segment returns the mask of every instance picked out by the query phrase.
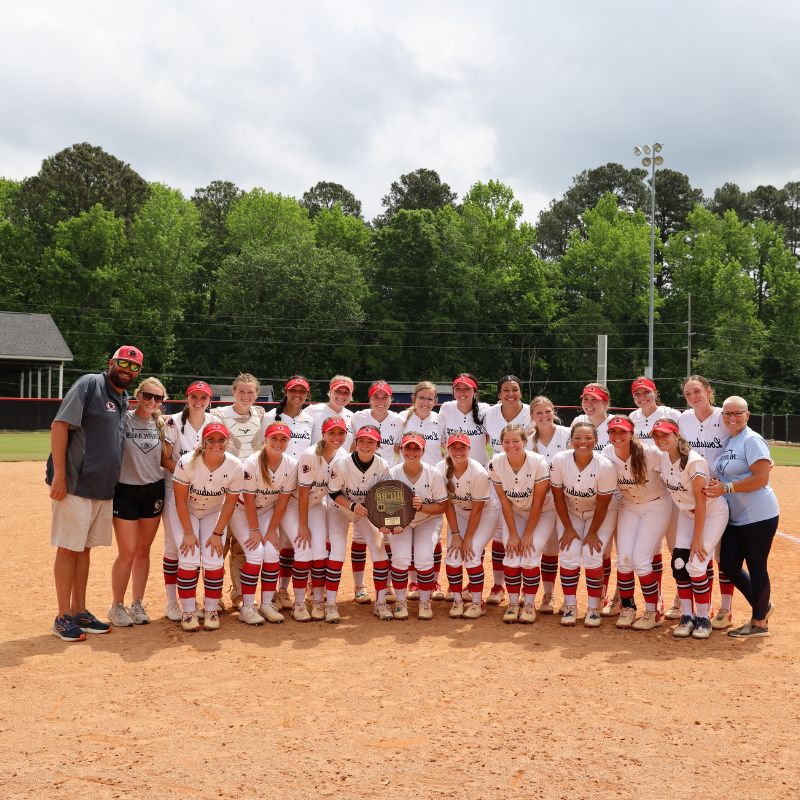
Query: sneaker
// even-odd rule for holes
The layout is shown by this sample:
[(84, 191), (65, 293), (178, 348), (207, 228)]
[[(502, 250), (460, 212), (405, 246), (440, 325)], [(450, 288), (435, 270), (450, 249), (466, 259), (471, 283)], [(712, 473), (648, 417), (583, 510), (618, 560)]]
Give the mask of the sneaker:
[(683, 615), (682, 607), (680, 602), (680, 598), (676, 595), (671, 606), (663, 615), (664, 618), (669, 620), (682, 619)]
[(151, 623), (150, 617), (147, 615), (141, 599), (139, 600), (134, 600), (128, 610), (129, 616), (132, 616), (135, 625), (143, 625)]
[(114, 627), (132, 627), (135, 623), (128, 613), (122, 602), (120, 602), (110, 607), (107, 613), (107, 618)]
[(502, 621), (507, 624), (514, 624), (518, 622), (520, 610), (518, 603), (514, 603), (508, 605), (506, 610), (502, 618)]
[(645, 630), (649, 630), (662, 625), (662, 614), (657, 610), (646, 610), (641, 618), (634, 623), (631, 628), (638, 631)]
[(164, 614), (170, 621), (177, 622), (181, 621), (182, 617), (182, 610), (179, 602), (177, 599), (167, 603), (164, 609)]
[(684, 615), (681, 618), (679, 623), (673, 631), (673, 636), (676, 638), (686, 638), (691, 635), (695, 627), (695, 620), (692, 616)]
[(292, 616), (295, 621), (302, 622), (307, 622), (311, 620), (311, 616), (309, 613), (305, 602), (298, 602), (293, 604), (292, 609)]
[(560, 623), (561, 625), (570, 627), (575, 626), (577, 619), (577, 606), (563, 606), (563, 612), (561, 616)]
[(362, 584), (354, 587), (355, 598), (355, 602), (359, 604), (368, 604), (372, 601), (368, 592), (366, 585)]
[(101, 622), (88, 610), (84, 611), (74, 616), (74, 620), (80, 628), (82, 632), (89, 634), (105, 634), (113, 632), (112, 626)]
[(407, 601), (396, 601), (396, 605), (393, 611), (394, 619), (405, 621), (409, 618), (408, 612)]
[(567, 608), (566, 603), (562, 601), (562, 603), (558, 611), (558, 615), (563, 616), (566, 612)]
[(74, 642), (83, 641), (87, 638), (85, 634), (78, 625), (73, 617), (68, 615), (63, 615), (55, 619), (52, 630), (52, 634), (63, 641), (68, 642)]
[(446, 599), (443, 591), (441, 586), (438, 582), (434, 582), (434, 587), (431, 594), (431, 601), (442, 601)]
[(212, 611), (208, 609), (205, 613), (204, 623), (203, 626), (206, 631), (216, 630), (220, 627), (219, 614), (217, 610)]
[(463, 618), (470, 619), (476, 619), (486, 614), (485, 607), (485, 603), (483, 602), (477, 603), (472, 601), (463, 613)]
[(374, 607), (373, 614), (383, 621), (389, 621), (394, 619), (394, 615), (391, 609), (385, 602), (374, 603)]
[(612, 598), (604, 605), (600, 614), (603, 616), (617, 616), (621, 611), (622, 607), (621, 600)]
[(454, 599), (454, 594), (451, 588), (450, 589), (449, 585), (447, 590), (444, 594), (444, 599), (449, 602), (452, 602)]
[(266, 621), (273, 624), (278, 624), (283, 622), (285, 618), (280, 612), (279, 606), (273, 601), (269, 603), (263, 603), (259, 606), (258, 611), (259, 615)]
[(292, 609), (293, 603), (289, 595), (288, 589), (278, 589), (275, 593), (273, 602), (281, 609), (284, 610)]
[(420, 601), (418, 609), (418, 620), (429, 620), (433, 618), (432, 601)]
[(595, 628), (600, 626), (602, 619), (600, 610), (596, 608), (588, 607), (586, 613), (584, 621), (584, 627), (589, 628)]
[(336, 624), (340, 622), (340, 617), (337, 606), (336, 604), (328, 604), (324, 606), (325, 619), (324, 617), (326, 623)]
[(194, 612), (184, 612), (182, 614), (181, 625), (183, 630), (189, 632), (196, 632), (201, 628), (200, 623)]
[(750, 620), (741, 627), (728, 631), (728, 636), (735, 638), (753, 638), (766, 637), (771, 635), (767, 626), (762, 627), (756, 626)]
[(532, 603), (525, 603), (519, 616), (519, 623), (524, 624), (533, 624), (536, 619), (536, 614), (535, 605)]
[(388, 602), (394, 602), (396, 599), (396, 595), (393, 587), (391, 584), (387, 584), (385, 595), (385, 600)]
[(491, 590), (485, 603), (492, 605), (499, 605), (503, 600), (505, 596), (505, 588), (501, 585), (494, 585)]
[(547, 614), (552, 615), (555, 611), (555, 600), (554, 595), (550, 594), (545, 594), (542, 599), (542, 602), (539, 608), (539, 612), (543, 614)]
[(720, 608), (716, 615), (715, 615), (711, 621), (711, 627), (715, 630), (722, 630), (732, 626), (732, 613), (729, 609)]
[(323, 601), (319, 600), (312, 600), (311, 613), (311, 621), (320, 621), (325, 620), (325, 605)]
[(243, 622), (249, 625), (259, 626), (264, 623), (264, 619), (255, 607), (254, 605), (244, 605), (239, 612), (238, 619)]
[(419, 585), (416, 583), (409, 583), (406, 596), (407, 600), (419, 600)]
[(449, 612), (449, 618), (461, 618), (463, 615), (465, 610), (463, 600), (459, 597), (453, 600), (453, 604)]
[(776, 607), (774, 603), (770, 601), (768, 604), (768, 609), (765, 616), (765, 620), (768, 620), (770, 617), (774, 612)]
[(636, 609), (632, 607), (622, 607), (620, 611), (619, 616), (616, 622), (616, 627), (622, 629), (630, 629), (635, 621), (636, 619)]
[(711, 622), (709, 618), (701, 617), (697, 617), (695, 623), (695, 627), (691, 635), (696, 639), (706, 639), (710, 637), (712, 629), (711, 626)]

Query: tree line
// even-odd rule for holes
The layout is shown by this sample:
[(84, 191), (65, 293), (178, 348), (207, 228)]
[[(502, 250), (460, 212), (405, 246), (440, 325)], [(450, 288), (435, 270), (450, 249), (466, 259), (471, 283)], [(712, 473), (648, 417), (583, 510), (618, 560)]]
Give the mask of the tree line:
[[(476, 182), (461, 199), (432, 169), (419, 169), (394, 181), (382, 202), (384, 211), (370, 222), (363, 218), (359, 199), (338, 183), (320, 182), (297, 199), (260, 188), (244, 191), (229, 181), (215, 181), (186, 198), (178, 189), (144, 180), (135, 170), (99, 147), (78, 143), (44, 160), (38, 174), (22, 181), (0, 180), (0, 310), (51, 313), (73, 352), (77, 369), (101, 369), (112, 349), (125, 340), (143, 348), (148, 372), (213, 377), (248, 371), (270, 379), (300, 372), (313, 379), (341, 372), (358, 380), (447, 381), (465, 369), (490, 382), (507, 373), (517, 374), (533, 395), (545, 391), (556, 403), (574, 404), (583, 385), (596, 375), (596, 335), (608, 334), (612, 402), (629, 403), (628, 380), (642, 373), (647, 362), (650, 240), (650, 189), (646, 170), (610, 164), (579, 173), (561, 199), (554, 199), (533, 225), (522, 221), (523, 208), (511, 188), (498, 181)], [(728, 183), (707, 198), (681, 173), (661, 168), (656, 174), (656, 230), (655, 376), (666, 403), (676, 404), (686, 367), (688, 297), (691, 292), (692, 371), (740, 386), (726, 392), (744, 394), (759, 411), (784, 413), (797, 410), (798, 395), (747, 387), (797, 388), (800, 363), (800, 279), (797, 256), (800, 237), (800, 182), (746, 192)], [(186, 379), (167, 379), (168, 389), (180, 391)]]

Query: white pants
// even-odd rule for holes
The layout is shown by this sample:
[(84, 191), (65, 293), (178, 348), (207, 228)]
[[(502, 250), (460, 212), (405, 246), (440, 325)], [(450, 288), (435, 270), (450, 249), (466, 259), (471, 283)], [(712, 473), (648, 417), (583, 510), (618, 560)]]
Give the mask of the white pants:
[(625, 573), (635, 572), (639, 576), (649, 575), (652, 571), (652, 556), (661, 550), (661, 544), (670, 519), (671, 508), (675, 506), (666, 492), (663, 496), (641, 504), (623, 502), (620, 506), (617, 521), (616, 541), (617, 553), (617, 571)]
[(297, 536), (299, 527), (299, 510), (296, 502), (290, 500), (287, 506), (279, 524), (279, 537), (281, 549), (295, 547), (295, 540)]
[(413, 529), (409, 524), (400, 534), (390, 535), (389, 540), (392, 550), (392, 568), (401, 571), (408, 570), (412, 560), (412, 544), (413, 546), (413, 561), (417, 572), (425, 573), (431, 571), (434, 565), (433, 550), (439, 539), (442, 522), (442, 515), (434, 515), (420, 522)]
[[(179, 548), (183, 541), (183, 534), (182, 525), (178, 524), (177, 529), (173, 524), (173, 539), (178, 550), (179, 569), (185, 569), (202, 567), (207, 570), (214, 570), (223, 568), (225, 557), (221, 554), (213, 554), (210, 547), (206, 547), (221, 514), (221, 508), (201, 518), (196, 517), (190, 513), (190, 517), (193, 530), (199, 541), (199, 547), (195, 546), (192, 552), (185, 555), (181, 554)], [(227, 531), (221, 535), (221, 542), (224, 547)]]
[[(344, 562), (346, 558), (346, 538), (350, 520), (345, 514), (338, 511), (332, 500), (328, 520), (328, 533), (331, 546), (330, 560)], [(359, 541), (367, 544), (372, 562), (386, 561), (388, 557), (384, 546), (383, 535), (366, 517), (360, 517), (353, 522), (353, 541)]]
[[(537, 524), (533, 531), (532, 541), (533, 551), (523, 556), (518, 554), (510, 555), (507, 551), (503, 561), (504, 566), (527, 568), (534, 568), (539, 566), (543, 549), (555, 530), (556, 514), (555, 509), (548, 511), (543, 511)], [(514, 520), (517, 534), (521, 539), (528, 521), (528, 516), (524, 517), (514, 512)], [(506, 546), (510, 537), (510, 532), (503, 517), (502, 523), (504, 547)]]
[(163, 558), (170, 560), (178, 560), (179, 556), (179, 552), (176, 542), (176, 536), (175, 531), (183, 532), (177, 513), (175, 506), (174, 493), (171, 486), (171, 481), (165, 481), (165, 487), (169, 484), (169, 488), (165, 488), (164, 511), (162, 515), (162, 521), (164, 529), (164, 549)]
[(301, 546), (294, 542), (294, 563), (306, 564), (312, 561), (327, 560), (328, 521), (330, 516), (327, 504), (329, 500), (326, 499), (308, 509), (308, 526), (311, 532), (311, 545)]
[[(482, 566), (484, 554), (487, 544), (493, 537), (498, 525), (500, 516), (499, 511), (489, 511), (484, 507), (480, 522), (473, 536), (472, 541), (473, 556), (462, 564), (468, 568)], [(456, 506), (455, 510), (460, 533), (462, 538), (467, 529), (470, 513)], [(461, 566), (463, 561), (461, 553), (450, 554), (449, 549), (452, 536), (448, 530), (448, 552), (445, 558), (445, 564), (449, 566)]]
[[(727, 525), (729, 516), (727, 504), (721, 513), (707, 514), (703, 531), (703, 546), (707, 553), (706, 557), (702, 560), (693, 555), (685, 566), (691, 578), (700, 578), (706, 574), (707, 565), (718, 544)], [(675, 547), (689, 549), (694, 535), (694, 515), (681, 511), (678, 518)]]
[[(560, 562), (563, 568), (572, 570), (580, 568), (582, 562), (585, 569), (590, 569), (602, 567), (603, 561), (603, 552), (610, 541), (617, 522), (618, 507), (612, 500), (603, 523), (597, 533), (601, 543), (601, 552), (593, 551), (587, 546), (583, 546), (583, 541), (592, 523), (592, 518), (584, 519), (569, 513), (570, 523), (578, 535), (578, 539), (573, 540), (567, 548), (561, 551)], [(556, 522), (559, 539), (563, 534), (565, 528), (558, 517)]]
[[(246, 562), (260, 566), (264, 563), (274, 563), (279, 561), (279, 553), (272, 543), (261, 544), (252, 550), (244, 546), (250, 535), (250, 526), (243, 506), (237, 505), (228, 526), (243, 550)], [(257, 516), (259, 529), (262, 539), (271, 522), (274, 510), (274, 506), (268, 509), (258, 509)]]

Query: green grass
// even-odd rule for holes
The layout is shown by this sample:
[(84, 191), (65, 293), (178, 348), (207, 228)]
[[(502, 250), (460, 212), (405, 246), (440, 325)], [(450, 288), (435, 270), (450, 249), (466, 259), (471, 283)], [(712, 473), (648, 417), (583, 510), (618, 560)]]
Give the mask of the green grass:
[(36, 432), (34, 433), (18, 433), (0, 434), (0, 461), (46, 461), (50, 452), (50, 432)]
[(776, 465), (800, 466), (800, 447), (794, 447), (778, 446), (773, 444), (771, 447), (771, 455)]

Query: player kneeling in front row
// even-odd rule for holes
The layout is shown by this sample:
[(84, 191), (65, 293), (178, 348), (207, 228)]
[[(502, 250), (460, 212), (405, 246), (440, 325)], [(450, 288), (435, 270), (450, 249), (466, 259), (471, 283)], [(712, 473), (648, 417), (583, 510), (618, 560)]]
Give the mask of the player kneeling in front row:
[(202, 435), (202, 443), (193, 453), (182, 456), (175, 469), (173, 480), (175, 512), (179, 524), (173, 524), (179, 551), (178, 576), (178, 593), (182, 608), (182, 628), (187, 631), (196, 631), (201, 627), (195, 614), (198, 570), (202, 565), (204, 571), (205, 609), (204, 628), (209, 631), (219, 628), (218, 607), (222, 592), (224, 568), (223, 548), (227, 525), (233, 515), (238, 496), (243, 488), (243, 468), (240, 461), (226, 452), (229, 430), (219, 422), (205, 426)]

